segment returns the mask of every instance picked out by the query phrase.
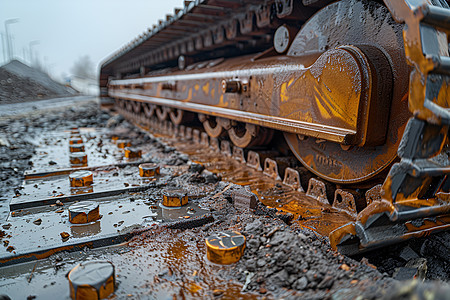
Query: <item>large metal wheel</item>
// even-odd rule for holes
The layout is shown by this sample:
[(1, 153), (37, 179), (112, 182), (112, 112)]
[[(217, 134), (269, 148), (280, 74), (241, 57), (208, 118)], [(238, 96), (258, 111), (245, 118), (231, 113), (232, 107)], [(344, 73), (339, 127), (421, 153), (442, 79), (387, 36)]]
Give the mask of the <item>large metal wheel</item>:
[(155, 110), (156, 108), (154, 104), (147, 103), (143, 103), (142, 106), (146, 117), (149, 118), (153, 117), (155, 113)]
[(220, 121), (220, 118), (218, 118), (211, 116), (204, 116), (201, 120), (206, 133), (211, 137), (213, 138), (217, 138), (223, 136), (226, 132), (222, 125)]
[[(285, 138), (290, 148), (294, 154), (310, 171), (327, 180), (342, 184), (363, 182), (371, 179), (389, 167), (397, 157), (397, 150), (407, 121), (410, 116), (407, 101), (409, 70), (405, 59), (402, 32), (403, 25), (397, 24), (391, 17), (387, 8), (376, 2), (368, 1), (344, 0), (330, 5), (321, 10), (306, 23), (296, 37), (287, 54), (291, 56), (299, 56), (307, 52), (318, 51), (322, 52), (342, 45), (361, 45), (373, 47), (380, 50), (388, 63), (392, 74), (392, 101), (389, 114), (386, 138), (384, 144), (375, 146), (351, 147), (311, 137), (306, 138), (289, 133), (285, 133)], [(379, 66), (375, 62), (374, 69)]]
[(137, 101), (133, 101), (132, 104), (134, 113), (139, 114), (141, 111), (141, 102)]
[(255, 146), (260, 146), (268, 144), (271, 140), (273, 136), (273, 131), (269, 129), (258, 126), (253, 124), (245, 123), (237, 123), (228, 130), (228, 134), (230, 139), (234, 145), (241, 148), (245, 148)]
[(184, 124), (189, 122), (193, 120), (195, 115), (193, 113), (179, 109), (172, 109), (169, 114), (170, 120), (171, 120), (173, 124), (178, 125)]
[(165, 121), (167, 118), (169, 114), (169, 109), (165, 107), (158, 106), (155, 110), (156, 114), (156, 115), (160, 121)]

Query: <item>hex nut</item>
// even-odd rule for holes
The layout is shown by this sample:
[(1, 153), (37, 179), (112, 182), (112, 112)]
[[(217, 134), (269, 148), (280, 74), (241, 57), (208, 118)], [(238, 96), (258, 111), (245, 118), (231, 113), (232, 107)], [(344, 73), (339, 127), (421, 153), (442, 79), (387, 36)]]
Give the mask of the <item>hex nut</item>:
[(73, 136), (75, 137), (71, 137), (69, 140), (69, 144), (71, 145), (78, 144), (83, 144), (83, 139), (80, 137), (79, 137)]
[(157, 164), (149, 163), (139, 164), (139, 173), (141, 177), (155, 177), (155, 176), (160, 174), (160, 166)]
[(180, 207), (187, 204), (188, 202), (188, 197), (187, 192), (181, 189), (171, 189), (169, 190), (164, 190), (162, 194), (163, 194), (163, 200), (162, 204), (165, 206), (170, 207)]
[(93, 182), (93, 173), (90, 171), (85, 170), (81, 171), (77, 171), (69, 175), (70, 185), (72, 187), (85, 187), (91, 185)]
[(85, 152), (74, 152), (69, 155), (70, 163), (73, 165), (87, 165), (88, 160), (87, 155)]
[(117, 140), (117, 147), (123, 149), (127, 147), (130, 147), (131, 145), (132, 144), (128, 141), (122, 140)]
[(116, 287), (115, 274), (115, 267), (111, 262), (105, 261), (89, 261), (87, 262), (83, 262), (74, 267), (68, 274), (67, 277), (69, 281), (71, 299), (78, 300), (102, 299), (106, 298), (114, 292)]
[(142, 150), (133, 148), (131, 147), (126, 147), (125, 150), (125, 157), (129, 159), (137, 158), (141, 158), (142, 154)]
[(100, 217), (99, 210), (99, 206), (97, 202), (91, 201), (83, 201), (76, 203), (72, 204), (68, 209), (69, 213), (69, 219), (70, 223), (77, 224), (84, 224), (92, 222), (98, 220)]
[(207, 256), (208, 260), (214, 263), (224, 265), (231, 264), (239, 261), (243, 254), (245, 249), (246, 238), (241, 234), (235, 231), (221, 231), (206, 238), (205, 241), (207, 248)]
[(74, 127), (75, 128), (71, 128), (70, 133), (72, 135), (78, 135), (80, 134), (80, 130), (78, 128)]

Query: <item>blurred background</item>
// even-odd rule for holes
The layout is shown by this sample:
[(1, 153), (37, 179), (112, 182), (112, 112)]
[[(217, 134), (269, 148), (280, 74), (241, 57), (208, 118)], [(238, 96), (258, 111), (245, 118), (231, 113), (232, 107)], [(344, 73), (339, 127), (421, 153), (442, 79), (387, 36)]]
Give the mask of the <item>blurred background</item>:
[[(166, 0), (162, 1), (150, 0), (79, 0), (75, 1), (61, 0), (41, 0), (37, 1), (21, 0), (0, 0), (0, 31), (1, 37), (0, 68), (0, 89), (8, 89), (7, 85), (24, 77), (43, 81), (45, 73), (53, 80), (80, 93), (93, 95), (98, 94), (98, 86), (97, 79), (101, 63), (108, 57), (162, 19), (168, 14), (173, 14), (174, 8), (182, 8), (184, 1), (180, 0)], [(11, 100), (11, 92), (7, 95)]]

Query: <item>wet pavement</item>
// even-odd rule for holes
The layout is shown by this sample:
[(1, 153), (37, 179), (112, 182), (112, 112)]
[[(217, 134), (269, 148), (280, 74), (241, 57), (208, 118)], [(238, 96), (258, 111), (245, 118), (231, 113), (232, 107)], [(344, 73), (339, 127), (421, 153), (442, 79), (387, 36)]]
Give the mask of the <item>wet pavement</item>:
[[(364, 299), (386, 298), (397, 282), (386, 273), (381, 273), (366, 259), (353, 260), (331, 250), (325, 235), (335, 227), (348, 222), (350, 216), (300, 192), (294, 190), (233, 159), (198, 144), (159, 134), (148, 135), (116, 116), (111, 117), (90, 106), (71, 109), (70, 113), (65, 113), (66, 108), (50, 115), (36, 115), (0, 125), (4, 129), (13, 133), (8, 136), (9, 146), (4, 145), (0, 148), (5, 158), (1, 162), (10, 182), (1, 184), (3, 217), (0, 239), (4, 246), (1, 255), (0, 293), (18, 299), (34, 296), (38, 299), (48, 299), (56, 295), (61, 299), (69, 299), (69, 285), (65, 274), (79, 262), (97, 259), (112, 261), (116, 268), (117, 290), (112, 298), (119, 299), (153, 298), (160, 299), (187, 298), (254, 299), (261, 298), (354, 299), (360, 296)], [(67, 145), (71, 127), (81, 128), (81, 135), (88, 146), (88, 166), (94, 174), (94, 186), (81, 194), (72, 193), (67, 172), (75, 171), (68, 163)], [(215, 265), (206, 259), (205, 237), (223, 230), (235, 230), (247, 237), (246, 249), (240, 262), (227, 266)], [(137, 165), (125, 159), (123, 150), (118, 148), (112, 136), (122, 139), (128, 138), (135, 146), (143, 148), (143, 160), (160, 164), (161, 174), (151, 179), (139, 178)], [(68, 207), (77, 200), (90, 200), (99, 204), (101, 218), (89, 224), (78, 225), (69, 223)], [(188, 205), (177, 208), (164, 207), (161, 203), (164, 190), (184, 188), (189, 198)], [(247, 192), (254, 191), (261, 202), (254, 212), (233, 205), (233, 192)], [(293, 223), (288, 227), (268, 206), (292, 215)], [(24, 170), (34, 175), (51, 170), (44, 177), (24, 180), (22, 189), (16, 188), (22, 184)], [(14, 207), (14, 201), (40, 203), (26, 208)], [(95, 194), (103, 189), (120, 190), (119, 194)], [(6, 167), (6, 155), (18, 158)], [(15, 142), (21, 140), (20, 149), (14, 149)], [(433, 293), (446, 287), (439, 285)], [(66, 232), (69, 237), (63, 238), (61, 232)], [(10, 213), (10, 199), (14, 210)], [(131, 191), (126, 188), (140, 188)]]

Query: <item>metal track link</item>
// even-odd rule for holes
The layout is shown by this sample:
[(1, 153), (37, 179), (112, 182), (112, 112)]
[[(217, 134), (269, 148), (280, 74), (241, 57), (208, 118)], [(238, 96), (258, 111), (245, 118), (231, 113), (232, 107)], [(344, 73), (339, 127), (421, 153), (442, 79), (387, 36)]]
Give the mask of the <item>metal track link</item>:
[(381, 198), (379, 186), (375, 186), (368, 189), (366, 195), (361, 195), (361, 190), (351, 189), (342, 189), (335, 184), (316, 177), (316, 176), (305, 168), (299, 165), (298, 161), (292, 155), (282, 156), (277, 151), (264, 149), (260, 150), (249, 150), (234, 146), (227, 140), (208, 137), (206, 133), (202, 132), (198, 129), (183, 125), (177, 126), (168, 121), (160, 121), (157, 117), (147, 118), (142, 113), (137, 113), (131, 109), (134, 105), (125, 103), (132, 102), (131, 100), (116, 100), (116, 110), (128, 120), (138, 126), (148, 129), (152, 132), (180, 138), (188, 142), (193, 142), (211, 150), (226, 157), (231, 158), (242, 164), (246, 165), (272, 179), (276, 182), (317, 200), (325, 206), (330, 206), (337, 210), (345, 212), (356, 221), (356, 215), (360, 211), (375, 198)]
[(410, 118), (402, 138), (398, 151), (400, 162), (393, 165), (382, 187), (382, 198), (371, 202), (358, 216), (356, 222), (337, 229), (330, 236), (331, 245), (347, 255), (397, 242), (408, 238), (424, 236), (430, 233), (450, 228), (450, 204), (449, 200), (450, 182), (448, 175), (450, 171), (450, 162), (448, 158), (448, 140), (447, 136), (450, 122), (450, 109), (448, 93), (450, 82), (450, 59), (448, 55), (448, 40), (450, 11), (446, 2), (438, 1), (443, 7), (433, 6), (427, 1), (389, 1), (384, 1), (397, 22), (406, 24), (403, 35), (406, 55), (408, 62), (412, 67), (409, 89), (409, 108), (414, 117)]

